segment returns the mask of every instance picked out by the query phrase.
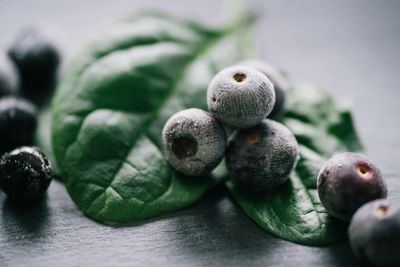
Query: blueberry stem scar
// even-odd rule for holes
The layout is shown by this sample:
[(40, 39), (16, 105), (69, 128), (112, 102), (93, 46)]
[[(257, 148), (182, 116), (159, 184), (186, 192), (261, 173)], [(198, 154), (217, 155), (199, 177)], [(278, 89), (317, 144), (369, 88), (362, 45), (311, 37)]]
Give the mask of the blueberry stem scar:
[(246, 135), (245, 140), (244, 139), (245, 144), (251, 145), (256, 143), (260, 140), (261, 136), (261, 132), (256, 130), (257, 131), (252, 131)]
[(262, 73), (255, 68), (237, 65), (223, 69), (217, 73), (211, 81), (207, 90), (207, 103), (209, 111), (220, 121), (235, 128), (246, 129), (250, 128), (260, 123), (273, 109), (276, 98), (274, 88), (272, 82)]
[(239, 82), (239, 83), (245, 80), (246, 79), (246, 75), (243, 73), (236, 73), (233, 77), (235, 81)]
[(357, 171), (361, 178), (368, 179), (372, 178), (372, 174), (370, 169), (369, 166), (368, 166), (364, 164), (357, 164)]
[(187, 137), (179, 137), (175, 139), (174, 138), (172, 145), (172, 150), (174, 154), (175, 154), (177, 158), (181, 159), (190, 157), (196, 154), (197, 150), (198, 149), (196, 140), (193, 139), (195, 138)]
[(383, 205), (383, 204), (379, 206), (377, 210), (377, 216), (378, 218), (382, 218), (386, 217), (389, 207), (387, 205)]

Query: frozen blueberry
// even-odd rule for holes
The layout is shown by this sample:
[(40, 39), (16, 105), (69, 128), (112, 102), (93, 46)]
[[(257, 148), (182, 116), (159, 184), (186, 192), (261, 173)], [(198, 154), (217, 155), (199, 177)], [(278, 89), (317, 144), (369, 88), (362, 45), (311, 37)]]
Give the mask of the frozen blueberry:
[(32, 145), (37, 123), (37, 111), (34, 105), (25, 100), (12, 97), (6, 97), (1, 99), (0, 100), (0, 155), (11, 150), (21, 146)]
[(349, 236), (351, 247), (355, 255), (361, 260), (377, 266), (400, 266), (400, 203), (390, 202), (384, 199), (380, 199), (368, 203), (363, 206), (356, 212), (351, 221), (349, 229)]
[(52, 175), (52, 171), (50, 163), (44, 154), (36, 148), (28, 147), (21, 147), (3, 155), (0, 161), (0, 184), (3, 190), (9, 197), (17, 199), (26, 200), (39, 198), (44, 195), (51, 181)]
[(246, 66), (252, 67), (258, 70), (268, 77), (274, 86), (276, 99), (275, 104), (271, 112), (268, 116), (270, 118), (275, 118), (280, 115), (283, 109), (285, 104), (285, 100), (286, 92), (289, 87), (287, 80), (283, 77), (282, 73), (273, 66), (261, 61), (257, 60), (248, 60), (241, 63)]
[(264, 191), (279, 186), (288, 180), (291, 172), (295, 166), (299, 154), (298, 144), (293, 134), (283, 125), (275, 121), (264, 119), (261, 123), (251, 128), (236, 131), (230, 139), (226, 154), (226, 162), (230, 175), (235, 182), (242, 188), (253, 191)]
[(188, 176), (199, 176), (210, 173), (220, 162), (224, 155), (226, 147), (227, 139), (224, 129), (216, 119), (208, 113), (202, 110), (195, 108), (191, 108), (176, 113), (170, 117), (163, 128), (162, 137), (165, 151), (167, 159), (174, 169)]
[(35, 28), (28, 28), (20, 33), (10, 48), (8, 52), (15, 64), (19, 73), (21, 82), (21, 89), (23, 96), (30, 99), (36, 104), (42, 104), (47, 101), (53, 91), (55, 86), (58, 67), (60, 60), (60, 58), (58, 50), (52, 42), (47, 39), (45, 35)]
[(249, 128), (259, 123), (271, 112), (275, 102), (275, 92), (271, 81), (263, 74), (259, 71), (250, 67), (237, 65), (232, 67), (225, 68), (215, 76), (209, 85), (207, 93), (208, 110), (223, 122), (231, 126), (239, 128)]
[(345, 221), (349, 221), (358, 208), (368, 201), (380, 198), (385, 198), (387, 195), (387, 189), (380, 170), (365, 156), (361, 154), (349, 152), (337, 154), (327, 161), (320, 170), (317, 181), (317, 185), (319, 197), (323, 205), (329, 214), (337, 218)]
[(7, 55), (4, 51), (0, 49), (0, 98), (7, 95), (14, 94), (17, 92), (17, 76), (16, 71), (10, 60)]

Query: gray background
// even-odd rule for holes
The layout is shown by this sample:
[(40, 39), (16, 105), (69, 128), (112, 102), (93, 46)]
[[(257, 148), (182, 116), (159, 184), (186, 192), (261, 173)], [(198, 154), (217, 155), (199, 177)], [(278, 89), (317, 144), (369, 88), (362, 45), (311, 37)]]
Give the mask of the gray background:
[[(347, 242), (324, 248), (302, 246), (276, 238), (262, 230), (248, 218), (229, 198), (223, 188), (217, 188), (206, 194), (197, 204), (178, 212), (138, 223), (132, 226), (117, 228), (100, 225), (84, 217), (71, 201), (62, 185), (56, 181), (51, 184), (47, 200), (34, 207), (19, 207), (10, 202), (0, 192), (0, 266), (76, 266), (92, 264), (98, 266), (170, 265), (179, 266), (273, 266), (345, 266), (358, 264), (349, 250)], [(400, 66), (400, 1), (346, 1), (298, 0), (294, 1), (250, 1), (250, 6), (265, 12), (257, 31), (257, 43), (261, 57), (287, 71), (294, 80), (312, 82), (323, 85), (339, 98), (349, 97), (354, 108), (356, 122), (368, 155), (382, 170), (388, 182), (390, 198), (400, 200), (400, 168), (398, 162), (400, 158), (400, 107), (399, 102)], [(56, 1), (46, 0), (34, 1), (0, 0), (0, 46), (6, 47), (18, 31), (24, 27), (32, 24), (43, 25), (57, 38), (64, 51), (66, 63), (98, 28), (130, 10), (134, 11), (146, 7), (157, 7), (184, 16), (195, 17), (212, 24), (217, 22), (224, 2), (214, 1), (84, 1), (72, 0)]]

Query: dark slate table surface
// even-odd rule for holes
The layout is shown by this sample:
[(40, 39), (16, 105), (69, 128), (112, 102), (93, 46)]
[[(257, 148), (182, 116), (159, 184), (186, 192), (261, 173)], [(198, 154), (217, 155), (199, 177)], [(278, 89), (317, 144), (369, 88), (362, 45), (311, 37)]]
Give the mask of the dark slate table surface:
[[(285, 241), (275, 237), (262, 230), (248, 218), (232, 201), (224, 188), (213, 189), (193, 206), (171, 214), (137, 223), (129, 227), (109, 227), (94, 222), (82, 215), (72, 202), (61, 183), (54, 181), (51, 185), (46, 200), (33, 207), (20, 207), (7, 200), (4, 194), (0, 192), (0, 266), (167, 266), (355, 266), (359, 265), (351, 253), (347, 242), (328, 247), (308, 247)], [(265, 13), (257, 32), (261, 57), (284, 69), (297, 81), (310, 81), (323, 85), (340, 98), (346, 96), (352, 99), (357, 126), (370, 158), (380, 166), (388, 182), (390, 198), (400, 200), (400, 118), (400, 87), (400, 1), (377, 1), (321, 1), (317, 0), (285, 1), (260, 1), (249, 2), (251, 6), (264, 9)], [(18, 30), (30, 24), (43, 25), (50, 29), (61, 41), (67, 60), (84, 44), (89, 35), (106, 22), (127, 12), (144, 7), (159, 7), (177, 14), (197, 17), (202, 20), (214, 23), (221, 10), (222, 1), (116, 1), (40, 0), (36, 1), (0, 0), (0, 46), (6, 46)]]

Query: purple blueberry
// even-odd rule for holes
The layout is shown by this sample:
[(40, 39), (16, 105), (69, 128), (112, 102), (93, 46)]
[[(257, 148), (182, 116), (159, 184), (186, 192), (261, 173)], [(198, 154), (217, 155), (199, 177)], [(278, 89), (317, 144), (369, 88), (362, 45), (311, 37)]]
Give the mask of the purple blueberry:
[(385, 198), (387, 195), (387, 189), (380, 170), (365, 156), (361, 154), (349, 152), (345, 152), (336, 155), (329, 159), (321, 169), (318, 176), (317, 183), (319, 198), (329, 214), (337, 218), (345, 221), (349, 221), (358, 208), (368, 201), (380, 198)]
[(349, 236), (351, 247), (355, 255), (361, 260), (374, 265), (381, 266), (400, 266), (400, 202), (391, 202), (385, 199), (380, 199), (368, 203), (364, 205), (356, 212), (351, 221), (349, 229)]

